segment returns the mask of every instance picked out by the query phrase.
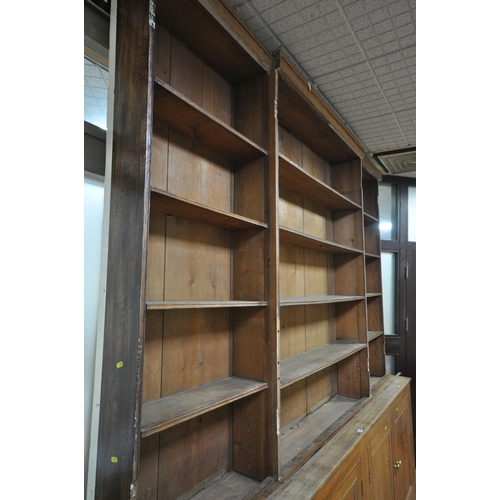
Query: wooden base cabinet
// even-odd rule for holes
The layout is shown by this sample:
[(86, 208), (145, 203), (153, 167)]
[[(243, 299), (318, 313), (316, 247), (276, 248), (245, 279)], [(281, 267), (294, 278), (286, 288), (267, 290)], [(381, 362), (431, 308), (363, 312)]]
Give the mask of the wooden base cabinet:
[(416, 498), (415, 477), (415, 462), (411, 412), (410, 379), (398, 376), (386, 375), (375, 391), (372, 398), (347, 425), (342, 428), (325, 446), (282, 486), (267, 498), (271, 500), (355, 500), (412, 500)]

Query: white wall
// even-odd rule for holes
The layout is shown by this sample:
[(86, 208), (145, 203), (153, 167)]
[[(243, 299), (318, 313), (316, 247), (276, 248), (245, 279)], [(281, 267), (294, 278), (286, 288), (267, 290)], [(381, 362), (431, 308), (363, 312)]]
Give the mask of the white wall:
[(92, 411), (92, 404), (94, 388), (94, 377), (96, 354), (97, 324), (99, 298), (102, 231), (104, 203), (104, 179), (86, 174), (84, 178), (84, 448), (85, 452), (84, 477), (87, 479)]

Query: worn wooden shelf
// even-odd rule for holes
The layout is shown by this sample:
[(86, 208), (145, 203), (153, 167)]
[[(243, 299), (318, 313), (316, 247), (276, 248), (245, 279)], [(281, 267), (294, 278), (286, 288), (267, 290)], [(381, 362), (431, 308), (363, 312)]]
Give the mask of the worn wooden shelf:
[(279, 236), (282, 243), (294, 245), (301, 247), (323, 252), (335, 254), (345, 254), (360, 255), (364, 252), (361, 250), (349, 247), (302, 233), (285, 227), (279, 227)]
[(141, 434), (143, 438), (161, 431), (197, 416), (268, 388), (265, 382), (259, 382), (237, 377), (228, 377), (208, 384), (160, 398), (143, 404), (141, 422)]
[(216, 475), (208, 480), (208, 484), (204, 483), (201, 490), (189, 499), (192, 500), (222, 500), (243, 499), (259, 490), (261, 482), (246, 475), (240, 473), (233, 470), (223, 474), (219, 477), (221, 473)]
[(382, 293), (380, 292), (367, 292), (366, 297), (369, 298), (381, 297), (382, 295)]
[(384, 335), (384, 332), (382, 331), (377, 331), (369, 330), (368, 333), (368, 341), (370, 342), (375, 339), (382, 335)]
[(154, 211), (167, 214), (197, 222), (209, 224), (224, 229), (235, 230), (258, 229), (267, 228), (267, 224), (244, 217), (237, 214), (226, 212), (189, 200), (185, 199), (159, 189), (153, 188), (151, 191), (151, 209)]
[(319, 204), (327, 208), (332, 211), (345, 211), (360, 210), (361, 206), (355, 203), (331, 187), (307, 173), (295, 163), (280, 153), (279, 158), (279, 178), (280, 184), (296, 194)]
[(296, 470), (335, 434), (366, 400), (339, 395), (336, 395), (329, 401), (303, 419), (298, 426), (294, 426), (290, 429), (282, 429), (281, 444), (282, 476), (287, 477)]
[(376, 259), (380, 259), (380, 255), (377, 254), (365, 253), (365, 258)]
[(280, 300), (280, 306), (283, 307), (287, 306), (308, 305), (321, 304), (356, 301), (365, 299), (363, 296), (346, 295), (323, 295), (319, 296), (295, 297), (282, 297)]
[(378, 217), (366, 212), (364, 212), (364, 216), (365, 222), (370, 223), (379, 221)]
[(282, 389), (321, 370), (338, 362), (367, 347), (366, 344), (341, 341), (337, 341), (331, 344), (324, 345), (306, 352), (283, 359), (280, 363), (281, 369), (280, 385)]
[(147, 301), (146, 306), (147, 310), (187, 309), (214, 308), (228, 308), (251, 307), (262, 307), (267, 306), (267, 301), (252, 301), (230, 300), (219, 300), (221, 301), (213, 300), (171, 300), (169, 301)]
[[(201, 4), (207, 4), (211, 2), (196, 2), (172, 0), (163, 0), (156, 2), (156, 23), (165, 26), (180, 39), (185, 41), (198, 54), (222, 75), (233, 83), (246, 81), (271, 69), (271, 63), (269, 55), (263, 45), (253, 37), (248, 36), (249, 28), (238, 18), (234, 14), (232, 9), (228, 6), (223, 5), (221, 14), (220, 9), (214, 10), (212, 5), (208, 12)], [(211, 16), (215, 13), (216, 17)]]
[(156, 77), (154, 88), (154, 116), (155, 120), (176, 131), (191, 140), (196, 142), (235, 163), (243, 163), (253, 161), (267, 154), (265, 150), (184, 96), (176, 90)]

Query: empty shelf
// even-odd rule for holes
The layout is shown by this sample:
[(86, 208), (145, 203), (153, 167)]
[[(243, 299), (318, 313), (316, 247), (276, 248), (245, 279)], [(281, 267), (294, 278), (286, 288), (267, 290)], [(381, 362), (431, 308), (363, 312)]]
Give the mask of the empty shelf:
[(281, 368), (281, 388), (283, 388), (340, 361), (361, 350), (367, 348), (366, 344), (341, 341), (337, 341), (288, 358), (283, 359), (280, 364)]
[(142, 438), (166, 429), (187, 420), (267, 388), (267, 383), (236, 377), (229, 377), (188, 390), (180, 392), (145, 403), (142, 407), (141, 430)]

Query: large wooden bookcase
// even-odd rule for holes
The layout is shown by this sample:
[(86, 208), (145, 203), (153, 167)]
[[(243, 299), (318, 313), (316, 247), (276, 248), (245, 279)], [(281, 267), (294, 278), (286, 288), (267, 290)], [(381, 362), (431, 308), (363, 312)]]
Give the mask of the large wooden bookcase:
[(385, 372), (377, 201), (378, 172), (364, 160), (363, 150), (284, 54), (269, 54), (224, 0), (118, 0), (117, 12), (115, 106), (107, 294), (96, 491), (96, 499), (127, 498), (150, 499), (224, 498), (224, 488), (240, 499), (266, 485), (266, 479), (286, 481), (360, 411)]

